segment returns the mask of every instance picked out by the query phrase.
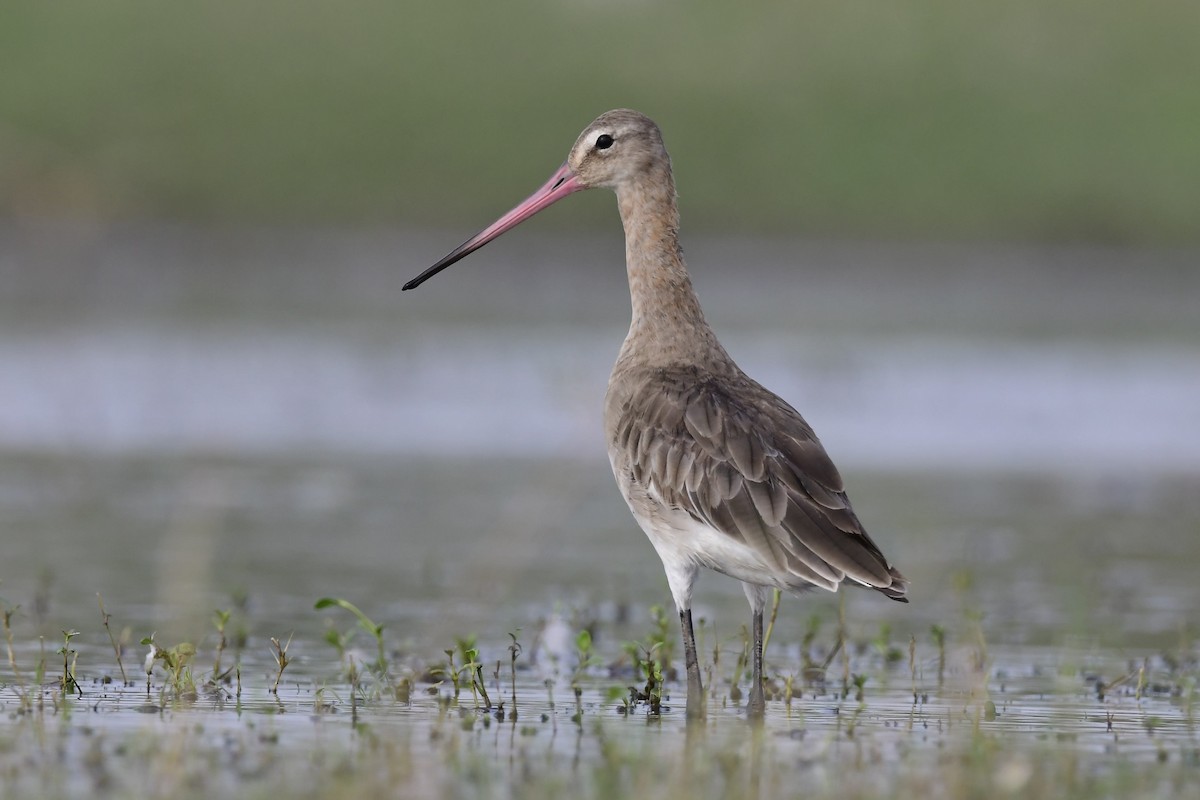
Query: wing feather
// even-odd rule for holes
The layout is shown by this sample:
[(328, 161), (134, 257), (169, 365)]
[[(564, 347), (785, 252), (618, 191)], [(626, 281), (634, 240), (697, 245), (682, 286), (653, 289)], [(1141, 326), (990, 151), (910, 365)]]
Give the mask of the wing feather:
[(846, 496), (841, 476), (806, 421), (790, 406), (743, 375), (722, 378), (698, 376), (694, 370), (647, 369), (638, 378), (626, 373), (623, 394), (609, 400), (619, 404), (610, 423), (610, 443), (632, 457), (632, 474), (666, 504), (750, 547), (785, 584), (799, 588), (808, 583), (833, 590), (845, 577), (879, 589), (894, 599), (902, 599), (908, 583), (887, 561), (861, 525)]

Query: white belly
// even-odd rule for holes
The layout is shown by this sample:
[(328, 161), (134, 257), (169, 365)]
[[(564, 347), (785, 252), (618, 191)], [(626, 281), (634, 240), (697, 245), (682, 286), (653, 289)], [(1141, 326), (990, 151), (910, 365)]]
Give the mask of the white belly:
[(730, 536), (699, 522), (684, 512), (666, 507), (653, 493), (623, 477), (620, 470), (614, 469), (618, 483), (634, 517), (649, 539), (661, 559), (676, 606), (681, 610), (691, 607), (692, 588), (699, 568), (705, 567), (750, 584), (789, 588), (756, 551)]

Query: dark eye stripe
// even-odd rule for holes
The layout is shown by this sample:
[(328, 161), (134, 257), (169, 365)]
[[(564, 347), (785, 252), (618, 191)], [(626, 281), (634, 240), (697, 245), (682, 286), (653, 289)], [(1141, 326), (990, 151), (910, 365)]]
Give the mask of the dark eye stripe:
[(597, 139), (594, 146), (598, 149), (607, 149), (613, 145), (614, 140), (612, 136), (608, 134), (601, 134)]

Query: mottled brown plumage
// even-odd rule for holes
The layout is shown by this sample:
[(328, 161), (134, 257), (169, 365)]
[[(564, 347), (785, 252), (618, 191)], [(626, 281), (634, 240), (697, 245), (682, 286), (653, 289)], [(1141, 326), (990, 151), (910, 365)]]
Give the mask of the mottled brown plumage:
[(754, 643), (749, 713), (763, 714), (762, 665), (763, 609), (770, 586), (798, 592), (815, 586), (834, 591), (847, 579), (904, 602), (908, 582), (879, 551), (852, 509), (840, 475), (810, 427), (792, 407), (744, 374), (724, 350), (705, 320), (686, 269), (678, 239), (679, 221), (671, 164), (657, 125), (639, 112), (621, 109), (602, 114), (581, 133), (564, 164), (536, 193), (403, 287), (408, 290), (569, 193), (602, 185), (615, 190), (626, 239), (626, 260), (633, 312), (630, 328), (610, 377), (603, 413), (610, 460), (619, 486), (633, 514), (661, 558), (681, 621), (688, 678), (688, 716), (703, 715), (704, 700), (691, 620), (692, 586), (701, 566), (741, 579), (752, 608)]

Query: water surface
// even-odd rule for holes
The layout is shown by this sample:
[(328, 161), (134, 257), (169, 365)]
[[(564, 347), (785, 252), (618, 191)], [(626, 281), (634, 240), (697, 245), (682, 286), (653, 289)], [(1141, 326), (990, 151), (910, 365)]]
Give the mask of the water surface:
[[(1194, 748), (1196, 565), (1200, 552), (1200, 344), (1193, 305), (1200, 282), (1191, 254), (1075, 248), (1021, 248), (699, 240), (689, 250), (698, 289), (722, 340), (747, 371), (803, 410), (842, 469), (860, 517), (913, 585), (907, 607), (862, 591), (844, 593), (852, 673), (866, 675), (865, 705), (841, 694), (841, 672), (792, 701), (772, 700), (765, 739), (748, 739), (730, 684), (747, 612), (736, 582), (705, 574), (696, 594), (709, 651), (720, 653), (707, 745), (688, 739), (676, 701), (661, 718), (621, 715), (607, 691), (632, 681), (622, 644), (648, 636), (652, 606), (670, 604), (660, 565), (613, 486), (599, 419), (605, 380), (629, 319), (619, 241), (504, 240), (410, 295), (398, 287), (446, 247), (433, 235), (26, 226), (7, 229), (0, 250), (0, 583), (23, 681), (0, 663), (1, 736), (41, 767), (8, 787), (28, 795), (53, 785), (64, 795), (101, 785), (85, 754), (119, 759), (132, 748), (153, 758), (177, 735), (181, 751), (222, 766), (201, 792), (245, 785), (299, 755), (312, 766), (294, 785), (321, 786), (344, 762), (371, 789), (379, 747), (410, 765), (399, 778), (431, 796), (461, 787), (462, 770), (535, 776), (537, 788), (578, 778), (599, 794), (619, 741), (618, 774), (635, 781), (640, 749), (663, 753), (669, 763), (709, 751), (707, 792), (728, 782), (876, 792), (936, 767), (946, 796), (979, 777), (946, 764), (984, 764), (989, 779), (1017, 789), (1052, 785), (1069, 760), (1093, 777), (1140, 764), (1184, 765)], [(229, 609), (242, 636), (243, 697), (222, 690), (179, 704), (156, 671), (151, 692), (89, 683), (117, 673), (96, 599), (101, 593), (130, 668), (143, 658), (140, 637), (197, 644), (196, 676), (210, 670), (216, 644), (212, 610)], [(524, 643), (517, 688), (528, 713), (517, 726), (445, 701), (449, 689), (419, 680), (460, 637), (476, 635), (484, 661), (507, 663), (511, 631)], [(312, 609), (319, 596), (347, 597), (383, 626), (393, 668), (419, 688), (407, 702), (375, 698), (350, 715), (343, 663), (324, 635), (354, 627), (349, 614)], [(818, 658), (835, 646), (839, 597), (822, 593), (785, 599), (767, 660), (777, 682), (800, 675), (806, 631), (819, 626), (808, 652)], [(86, 698), (66, 703), (47, 688), (34, 715), (21, 700), (40, 661), (52, 683), (62, 630), (74, 630)], [(591, 629), (600, 662), (585, 674), (578, 727), (569, 688), (578, 631)], [(267, 692), (275, 668), (268, 639), (291, 637), (292, 662), (278, 697)], [(67, 762), (25, 746), (48, 736), (70, 743)], [(890, 765), (879, 774), (847, 778), (864, 761)], [(355, 652), (368, 659), (374, 644), (360, 632)], [(410, 766), (425, 758), (444, 765), (429, 774)], [(556, 679), (553, 710), (543, 679)], [(947, 631), (942, 654), (931, 631)]]

